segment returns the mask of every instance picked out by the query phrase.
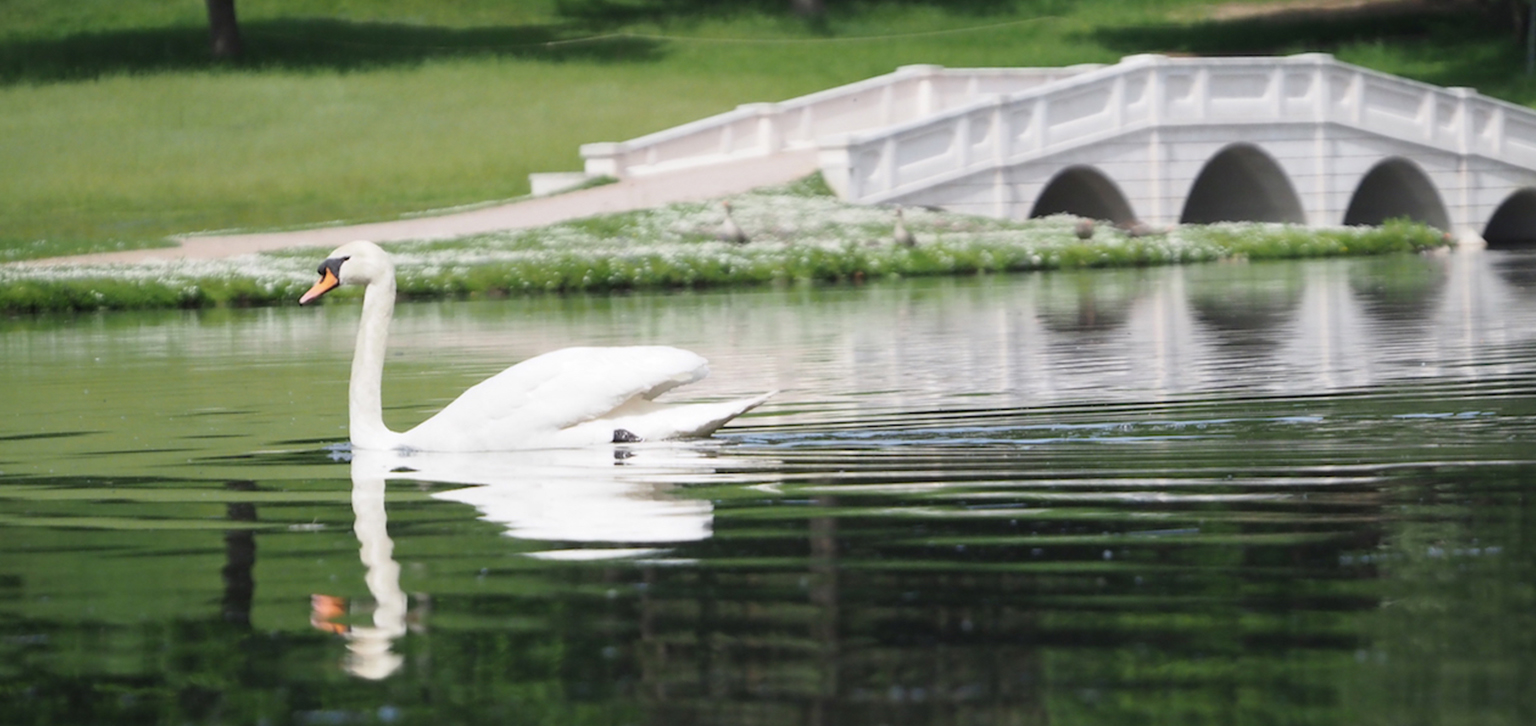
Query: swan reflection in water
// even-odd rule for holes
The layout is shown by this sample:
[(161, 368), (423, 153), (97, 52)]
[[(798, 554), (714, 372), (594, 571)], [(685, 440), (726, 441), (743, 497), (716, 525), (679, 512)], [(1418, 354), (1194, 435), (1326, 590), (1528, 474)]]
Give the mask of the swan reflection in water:
[[(391, 647), (409, 628), (407, 596), (399, 584), (400, 567), (393, 557), (393, 543), (387, 531), (385, 492), (387, 479), (469, 485), (430, 494), (433, 498), (473, 505), (484, 520), (504, 525), (507, 537), (558, 543), (555, 548), (526, 553), (541, 559), (596, 559), (664, 556), (668, 545), (706, 539), (711, 535), (712, 507), (709, 501), (672, 496), (668, 490), (680, 484), (727, 481), (732, 475), (718, 473), (724, 458), (719, 445), (671, 443), (616, 449), (610, 447), (466, 454), (353, 451), (351, 460), (352, 504), (367, 588), (376, 604), (370, 625), (349, 625), (337, 622), (349, 613), (345, 599), (318, 593), (311, 598), (311, 625), (345, 637), (349, 652), (342, 665), (349, 674), (376, 681), (399, 670), (404, 660)], [(732, 468), (745, 468), (746, 462), (732, 461)]]
[[(679, 498), (666, 493), (675, 486), (713, 473), (717, 461), (703, 456), (695, 449), (659, 446), (622, 459), (610, 448), (536, 451), (486, 457), (460, 457), (426, 454), (427, 466), (407, 476), (419, 480), (477, 485), (432, 494), (433, 498), (469, 504), (481, 512), (481, 519), (503, 525), (507, 536), (553, 543), (581, 543), (582, 547), (545, 550), (528, 554), (545, 559), (600, 559), (657, 555), (666, 552), (660, 545), (704, 540), (711, 535), (712, 507), (708, 500)], [(620, 457), (635, 453), (631, 450), (619, 450)]]

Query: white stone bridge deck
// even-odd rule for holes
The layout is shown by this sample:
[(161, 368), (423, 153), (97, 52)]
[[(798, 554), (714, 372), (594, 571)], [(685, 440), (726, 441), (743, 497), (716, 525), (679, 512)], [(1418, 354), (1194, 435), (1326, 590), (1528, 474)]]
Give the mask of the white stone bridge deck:
[(1043, 69), (951, 69), (921, 65), (786, 102), (757, 104), (626, 142), (585, 145), (586, 174), (630, 178), (723, 163), (801, 154), (841, 196), (855, 203), (929, 205), (960, 212), (1018, 219), (1064, 212), (1122, 223), (1137, 220), (1154, 226), (1240, 220), (1300, 223), (1316, 226), (1375, 224), (1394, 217), (1411, 217), (1466, 239), (1496, 243), (1536, 240), (1536, 112), (1461, 88), (1441, 88), (1345, 64), (1321, 53), (1286, 57), (1182, 58), (1131, 56), (1114, 65)]

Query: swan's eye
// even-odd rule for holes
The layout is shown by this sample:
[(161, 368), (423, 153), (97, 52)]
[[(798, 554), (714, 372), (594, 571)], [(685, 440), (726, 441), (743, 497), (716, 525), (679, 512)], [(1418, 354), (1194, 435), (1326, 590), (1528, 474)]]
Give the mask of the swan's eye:
[(343, 263), (350, 259), (350, 256), (335, 258), (329, 258), (323, 261), (317, 268), (317, 274), (324, 277), (328, 270), (339, 279), (340, 275), (340, 268)]

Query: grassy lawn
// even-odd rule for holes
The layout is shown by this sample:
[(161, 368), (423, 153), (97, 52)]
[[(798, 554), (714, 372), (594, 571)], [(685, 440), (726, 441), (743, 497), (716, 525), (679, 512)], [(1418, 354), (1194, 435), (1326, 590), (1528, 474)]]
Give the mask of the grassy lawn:
[(1523, 74), (1522, 49), (1508, 30), (1471, 11), (1333, 20), (1208, 20), (1208, 4), (1175, 0), (973, 0), (830, 4), (826, 22), (809, 25), (787, 14), (788, 0), (738, 2), (691, 0), (465, 0), (457, 3), (276, 0), (240, 5), (247, 57), (228, 65), (208, 61), (204, 5), (193, 1), (0, 1), (0, 260), (160, 244), (168, 234), (221, 229), (262, 229), (391, 218), (407, 213), (526, 194), (528, 173), (578, 169), (580, 143), (629, 138), (752, 102), (787, 98), (922, 62), (952, 66), (1055, 65), (1113, 61), (1132, 52), (1285, 53), (1325, 49), (1344, 60), (1445, 85), (1469, 85), (1521, 103), (1536, 100), (1536, 87)]

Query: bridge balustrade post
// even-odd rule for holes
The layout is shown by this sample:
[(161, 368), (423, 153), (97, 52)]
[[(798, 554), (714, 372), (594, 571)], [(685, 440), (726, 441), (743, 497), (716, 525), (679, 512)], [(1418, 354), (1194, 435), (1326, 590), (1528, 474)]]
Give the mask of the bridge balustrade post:
[[(715, 155), (722, 157), (727, 157), (735, 141), (735, 130), (731, 124), (725, 124), (712, 132), (715, 140)], [(649, 151), (649, 163), (654, 164), (657, 158), (655, 153), (656, 145), (652, 145)], [(755, 137), (752, 143), (756, 143)]]
[(954, 147), (954, 152), (949, 153), (949, 159), (952, 165), (950, 170), (961, 170), (966, 168), (966, 161), (971, 155), (971, 114), (964, 114), (955, 118)]
[(1491, 112), (1489, 121), (1491, 149), (1491, 154), (1496, 158), (1501, 158), (1505, 152), (1505, 108), (1494, 106)]
[(1008, 154), (1008, 145), (1014, 137), (1011, 121), (1012, 116), (1007, 111), (1009, 104), (1001, 97), (995, 98), (992, 107), (994, 136), (993, 145), (994, 168), (992, 196), (993, 200), (993, 216), (1004, 218), (1009, 214), (1007, 208), (1006, 161)]
[(912, 119), (901, 117), (898, 111), (902, 104), (902, 95), (911, 96), (916, 119), (938, 112), (940, 104), (935, 101), (938, 96), (935, 79), (945, 71), (944, 66), (931, 64), (900, 65), (884, 88), (882, 115), (882, 122), (887, 125), (901, 123)]
[(1358, 128), (1363, 128), (1366, 76), (1358, 70), (1353, 70), (1351, 80), (1352, 84), (1353, 124)]
[(1124, 105), (1125, 73), (1120, 73), (1112, 80), (1109, 103), (1111, 115), (1111, 127), (1117, 133), (1123, 130), (1124, 120)]
[(864, 192), (859, 170), (853, 167), (854, 160), (858, 158), (859, 154), (852, 139), (846, 133), (822, 138), (816, 140), (817, 156), (817, 163), (828, 186), (842, 199), (855, 202), (862, 199)]
[(1314, 123), (1322, 124), (1328, 121), (1330, 116), (1329, 98), (1331, 100), (1330, 74), (1326, 71), (1331, 64), (1332, 57), (1322, 54), (1312, 54), (1318, 57), (1314, 60), (1313, 73), (1313, 93), (1312, 106)]
[(1042, 97), (1035, 100), (1034, 109), (1035, 127), (1032, 132), (1032, 151), (1039, 152), (1045, 148), (1047, 137), (1046, 128), (1049, 122), (1049, 102), (1046, 98)]
[(1423, 125), (1423, 139), (1427, 145), (1434, 145), (1437, 115), (1438, 95), (1435, 90), (1431, 89), (1423, 92), (1420, 103), (1420, 108), (1417, 115)]
[(917, 113), (919, 118), (933, 114), (936, 110), (935, 105), (935, 93), (933, 76), (930, 72), (922, 76), (918, 82), (917, 91)]
[(957, 126), (955, 130), (955, 148), (953, 156), (955, 162), (954, 171), (960, 171), (968, 167), (972, 120), (970, 113), (965, 113), (956, 119)]
[(1169, 220), (1164, 198), (1165, 157), (1161, 131), (1161, 126), (1166, 102), (1164, 77), (1166, 72), (1162, 66), (1163, 56), (1156, 56), (1150, 60), (1151, 65), (1146, 69), (1146, 91), (1148, 102), (1148, 177), (1147, 202), (1144, 209), (1148, 219), (1155, 224), (1167, 224)]
[(1330, 192), (1334, 181), (1332, 155), (1328, 153), (1328, 142), (1325, 124), (1331, 116), (1330, 100), (1332, 96), (1329, 68), (1334, 65), (1331, 54), (1310, 54), (1312, 64), (1311, 113), (1313, 124), (1313, 157), (1315, 180), (1313, 187), (1313, 208), (1318, 216), (1318, 220), (1326, 222), (1329, 210)]
[(1210, 101), (1209, 87), (1210, 74), (1208, 67), (1200, 67), (1194, 75), (1194, 92), (1198, 100), (1195, 111), (1197, 120), (1202, 122), (1208, 119), (1209, 114), (1208, 109)]
[(1454, 109), (1455, 139), (1458, 155), (1457, 168), (1460, 208), (1457, 213), (1462, 230), (1456, 232), (1458, 239), (1467, 239), (1469, 234), (1479, 234), (1472, 226), (1472, 201), (1470, 157), (1475, 142), (1472, 118), (1472, 102), (1478, 96), (1473, 89), (1464, 87), (1454, 87), (1446, 90), (1457, 100)]
[(1285, 90), (1284, 85), (1287, 66), (1283, 64), (1277, 64), (1270, 71), (1270, 91), (1273, 95), (1272, 108), (1276, 122), (1287, 120), (1287, 115), (1285, 105)]
[(1474, 141), (1472, 130), (1471, 116), (1472, 110), (1469, 101), (1475, 98), (1477, 94), (1473, 89), (1464, 87), (1454, 87), (1446, 89), (1456, 100), (1454, 113), (1457, 149), (1458, 153), (1464, 156), (1472, 152)]
[(739, 108), (756, 115), (756, 137), (753, 144), (765, 155), (770, 155), (782, 150), (783, 145), (779, 127), (779, 109), (777, 104), (769, 103), (742, 104)]
[(622, 159), (622, 151), (621, 144), (617, 142), (595, 142), (581, 145), (580, 153), (584, 161), (584, 173), (591, 177), (606, 176), (621, 179), (625, 177), (625, 169)]
[(1008, 157), (1008, 145), (1013, 136), (1013, 130), (1011, 124), (1011, 116), (1007, 111), (1008, 105), (1002, 97), (997, 97), (992, 104), (992, 126), (994, 130), (992, 149), (995, 163), (1002, 165)]
[(899, 137), (894, 135), (886, 139), (882, 147), (882, 164), (884, 164), (884, 191), (888, 193), (896, 188), (898, 177), (898, 170), (897, 166)]

